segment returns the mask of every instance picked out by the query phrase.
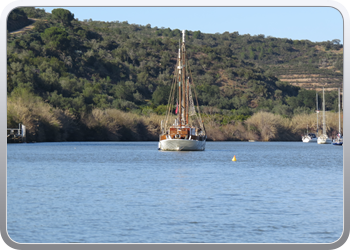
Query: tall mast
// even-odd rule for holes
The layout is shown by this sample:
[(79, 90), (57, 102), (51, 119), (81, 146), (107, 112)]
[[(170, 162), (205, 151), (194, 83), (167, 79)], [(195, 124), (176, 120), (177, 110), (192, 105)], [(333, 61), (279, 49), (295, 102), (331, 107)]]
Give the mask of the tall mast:
[(338, 88), (338, 101), (339, 115), (339, 134), (341, 134), (341, 130), (340, 117), (340, 88)]
[(318, 136), (318, 127), (319, 129), (318, 121), (318, 112), (319, 114), (318, 105), (318, 94), (316, 91), (316, 106), (317, 120), (317, 128), (316, 130), (317, 134), (317, 138)]
[(178, 79), (178, 85), (179, 83), (178, 90), (178, 102), (179, 100), (178, 107), (179, 107), (178, 110), (179, 116), (178, 120), (179, 122), (178, 124), (181, 128), (181, 123), (182, 123), (181, 119), (182, 114), (181, 99), (181, 49), (179, 46), (178, 62), (179, 60), (178, 71), (179, 72)]
[(190, 82), (189, 81), (189, 77), (187, 77), (186, 86), (187, 87), (186, 94), (186, 125), (189, 124), (188, 115), (189, 117), (189, 86)]
[(326, 132), (325, 117), (325, 103), (324, 90), (324, 86), (323, 88), (323, 133), (325, 136)]
[(183, 81), (183, 97), (184, 115), (184, 125), (188, 125), (188, 116), (189, 102), (188, 98), (189, 94), (189, 79), (185, 79), (187, 78), (186, 63), (186, 57), (185, 38), (185, 30), (183, 30), (182, 33), (182, 55)]
[(186, 93), (186, 80), (185, 59), (185, 32), (183, 29), (182, 34), (183, 34), (182, 39), (182, 107), (184, 108), (183, 113), (184, 121), (183, 121), (185, 126), (187, 122), (185, 116), (186, 118), (186, 97), (185, 99)]

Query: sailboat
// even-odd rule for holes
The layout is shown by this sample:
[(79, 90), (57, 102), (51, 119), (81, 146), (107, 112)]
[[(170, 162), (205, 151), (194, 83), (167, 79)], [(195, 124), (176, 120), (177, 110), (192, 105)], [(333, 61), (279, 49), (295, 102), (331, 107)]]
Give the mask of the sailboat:
[(326, 133), (326, 129), (325, 112), (325, 102), (324, 91), (324, 87), (323, 89), (323, 102), (322, 100), (323, 108), (323, 134), (317, 138), (317, 143), (320, 144), (331, 144), (331, 142), (332, 142), (330, 138), (329, 139)]
[(307, 127), (307, 133), (303, 136), (302, 137), (302, 141), (305, 143), (313, 142), (317, 142), (317, 138), (315, 134), (313, 133), (308, 133), (308, 124)]
[[(313, 142), (317, 142), (317, 138), (315, 134), (313, 133), (308, 133), (308, 123), (307, 126), (307, 133), (303, 136), (302, 137), (302, 141), (306, 143)], [(318, 115), (319, 111), (318, 108), (318, 95), (316, 91), (316, 104), (317, 120), (317, 136), (318, 134)]]
[[(175, 70), (173, 83), (171, 88), (165, 121), (161, 121), (161, 133), (159, 136), (159, 140), (158, 149), (164, 151), (201, 151), (205, 150), (206, 138), (207, 138), (205, 128), (200, 113), (194, 84), (189, 66), (187, 62), (185, 43), (185, 32), (183, 29), (182, 34), (182, 43), (179, 48), (178, 57)], [(195, 107), (192, 94), (194, 91), (197, 102), (197, 106)], [(177, 96), (176, 107), (174, 117), (173, 113), (175, 101), (175, 96)]]
[(337, 136), (333, 141), (333, 145), (337, 145), (339, 146), (343, 145), (343, 138), (341, 134), (341, 128), (340, 111), (340, 88), (338, 88), (338, 101), (339, 117), (339, 128)]

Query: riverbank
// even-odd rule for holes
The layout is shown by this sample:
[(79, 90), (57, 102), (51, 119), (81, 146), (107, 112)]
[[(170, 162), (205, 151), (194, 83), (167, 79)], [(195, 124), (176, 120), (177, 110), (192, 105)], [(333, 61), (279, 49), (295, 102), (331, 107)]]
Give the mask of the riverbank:
[[(84, 113), (78, 117), (67, 110), (64, 111), (60, 109), (54, 108), (40, 99), (32, 96), (26, 98), (9, 98), (7, 102), (7, 124), (9, 128), (19, 123), (26, 125), (27, 135), (27, 142), (49, 142), (72, 141), (157, 141), (160, 133), (160, 123), (165, 117), (154, 113), (142, 114), (137, 114), (114, 109), (94, 109), (90, 112)], [(302, 135), (306, 132), (307, 126), (309, 132), (316, 132), (317, 122), (317, 114), (306, 114), (296, 115), (291, 118), (287, 118), (267, 112), (257, 112), (244, 121), (234, 120), (226, 121), (224, 125), (222, 121), (217, 115), (202, 114), (203, 119), (207, 133), (208, 141), (247, 141), (251, 140), (260, 141), (300, 141)], [(329, 137), (335, 136), (338, 131), (338, 113), (327, 112), (326, 117), (327, 129), (327, 133)], [(322, 116), (320, 113), (319, 118), (319, 132), (322, 133)]]

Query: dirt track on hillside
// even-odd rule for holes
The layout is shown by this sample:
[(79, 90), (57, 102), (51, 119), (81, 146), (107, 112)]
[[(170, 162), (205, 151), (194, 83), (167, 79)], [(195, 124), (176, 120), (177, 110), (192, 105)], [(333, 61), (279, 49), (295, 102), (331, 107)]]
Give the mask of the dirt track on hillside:
[(34, 28), (34, 24), (38, 19), (29, 18), (29, 20), (34, 21), (31, 24), (22, 28), (21, 29), (10, 32), (8, 33), (12, 34), (15, 34), (22, 33), (26, 31), (30, 30)]

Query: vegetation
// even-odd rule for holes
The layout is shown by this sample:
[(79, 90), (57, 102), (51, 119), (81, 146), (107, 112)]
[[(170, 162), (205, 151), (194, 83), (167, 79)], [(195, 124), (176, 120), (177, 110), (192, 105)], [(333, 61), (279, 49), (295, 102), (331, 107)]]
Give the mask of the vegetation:
[(7, 30), (10, 31), (14, 31), (23, 27), (30, 24), (31, 22), (28, 18), (25, 12), (21, 9), (13, 9), (15, 10), (11, 11), (8, 17), (7, 26)]
[[(8, 35), (7, 54), (7, 63), (8, 127), (15, 126), (19, 122), (27, 125), (29, 141), (102, 140), (157, 140), (160, 121), (164, 115), (176, 60), (180, 30), (137, 25), (124, 22), (101, 22), (89, 20), (80, 21), (74, 18), (74, 14), (64, 9), (54, 9), (51, 15), (38, 8), (17, 8), (10, 13), (8, 23), (19, 16), (23, 19), (36, 18), (33, 30), (24, 33)], [(239, 35), (238, 32), (218, 34), (205, 34), (199, 31), (186, 31), (187, 51), (201, 109), (204, 115), (209, 138), (215, 140), (244, 140), (250, 137), (263, 140), (300, 140), (300, 130), (291, 127), (292, 121), (299, 115), (312, 114), (316, 108), (315, 103), (316, 91), (320, 87), (332, 88), (341, 86), (343, 77), (342, 72), (343, 59), (342, 46), (338, 40), (316, 43), (262, 36)], [(326, 91), (326, 110), (337, 111), (337, 91)], [(260, 128), (255, 120), (260, 116), (270, 122)], [(313, 81), (305, 83), (292, 81), (305, 75)], [(322, 101), (319, 96), (319, 107)]]

